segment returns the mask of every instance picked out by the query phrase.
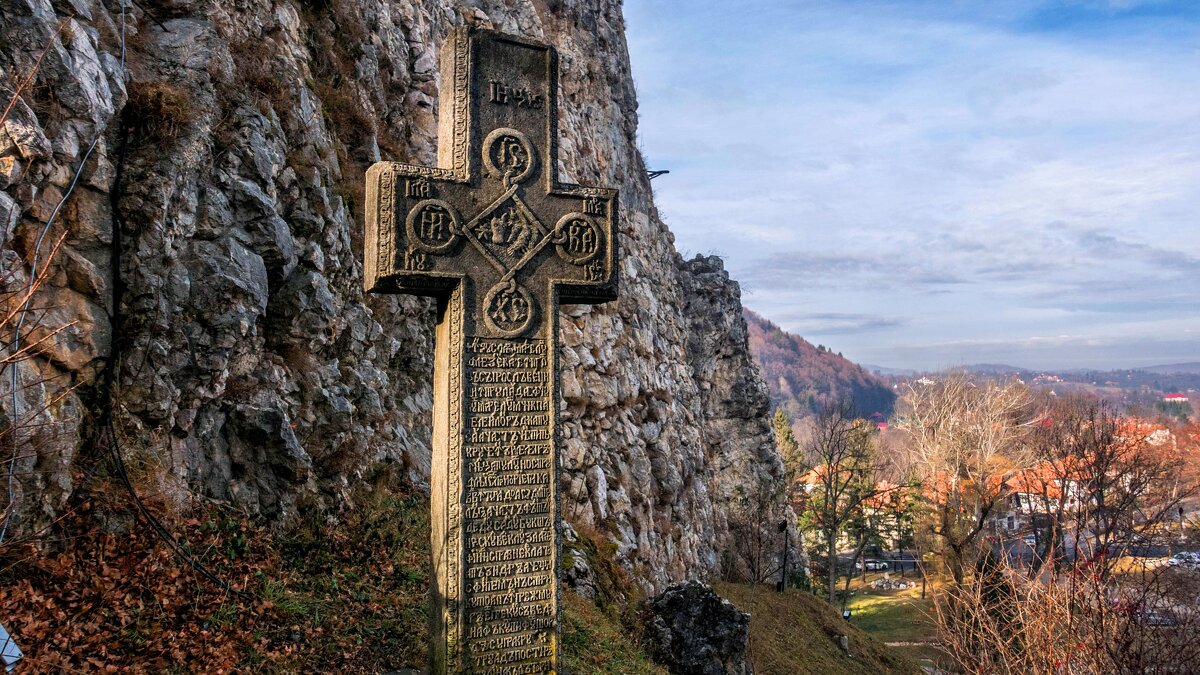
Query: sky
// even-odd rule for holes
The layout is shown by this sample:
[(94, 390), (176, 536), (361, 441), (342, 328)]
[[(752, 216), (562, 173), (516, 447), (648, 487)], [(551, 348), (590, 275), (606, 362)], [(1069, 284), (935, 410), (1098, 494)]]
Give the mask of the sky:
[(650, 168), (671, 171), (653, 181), (656, 203), (684, 255), (718, 254), (742, 287), (743, 303), (783, 327), (861, 363), (898, 368), (937, 369), (973, 363), (1001, 363), (1039, 369), (1118, 368), (1200, 361), (1200, 0), (624, 0), (627, 34), (639, 100), (639, 144)]

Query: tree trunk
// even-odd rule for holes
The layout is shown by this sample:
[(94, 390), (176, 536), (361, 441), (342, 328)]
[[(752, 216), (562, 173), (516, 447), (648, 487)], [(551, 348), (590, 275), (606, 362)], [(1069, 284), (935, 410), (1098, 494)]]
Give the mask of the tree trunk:
[(951, 573), (956, 586), (961, 587), (965, 577), (964, 568), (964, 557), (960, 548), (951, 544), (950, 548), (951, 554), (948, 561)]
[(837, 578), (836, 567), (837, 562), (836, 549), (836, 533), (826, 532), (827, 554), (828, 552), (827, 561), (828, 590), (827, 601), (831, 604), (835, 604), (836, 578)]

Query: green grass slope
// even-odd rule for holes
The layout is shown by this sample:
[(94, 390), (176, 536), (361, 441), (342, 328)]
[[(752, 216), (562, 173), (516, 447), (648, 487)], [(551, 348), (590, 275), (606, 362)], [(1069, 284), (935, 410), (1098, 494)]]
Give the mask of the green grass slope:
[(570, 591), (562, 593), (563, 617), (561, 638), (562, 660), (565, 672), (571, 675), (668, 675), (667, 671), (651, 661), (633, 633), (619, 621), (612, 618), (589, 601)]
[[(916, 675), (922, 672), (917, 664), (844, 620), (829, 605), (805, 592), (791, 589), (782, 594), (776, 593), (771, 586), (716, 583), (713, 588), (741, 609), (751, 614), (751, 657), (755, 675), (891, 675)], [(844, 653), (837, 640), (842, 635), (849, 635), (850, 657)]]

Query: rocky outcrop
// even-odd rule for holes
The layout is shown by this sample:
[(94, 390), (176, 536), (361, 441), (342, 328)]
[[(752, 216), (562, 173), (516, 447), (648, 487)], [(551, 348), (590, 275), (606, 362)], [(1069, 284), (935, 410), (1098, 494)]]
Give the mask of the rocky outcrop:
[[(699, 256), (680, 264), (680, 280), (687, 300), (684, 313), (688, 320), (687, 356), (698, 384), (707, 464), (716, 471), (711, 494), (715, 507), (713, 516), (719, 530), (731, 537), (723, 550), (735, 553), (722, 561), (724, 577), (753, 581), (765, 581), (779, 565), (783, 542), (776, 525), (783, 521), (790, 530), (789, 542), (801, 541), (782, 495), (784, 468), (770, 423), (771, 408), (768, 390), (748, 350), (747, 324), (741, 315), (740, 285), (729, 277), (720, 258)], [(791, 560), (801, 560), (802, 552), (794, 549), (790, 554)]]
[(700, 582), (690, 581), (670, 587), (648, 602), (646, 613), (646, 643), (653, 658), (675, 675), (749, 675), (751, 671), (749, 660), (750, 615), (739, 610), (730, 602), (722, 598), (710, 587)]
[(41, 438), (22, 438), (15, 465), (13, 531), (31, 531), (49, 523), (96, 461), (97, 419), (86, 408), (107, 405), (109, 372), (116, 432), (140, 479), (178, 500), (195, 492), (283, 523), (304, 507), (338, 510), (353, 488), (399, 470), (418, 483), (429, 478), (433, 307), (424, 299), (363, 295), (360, 269), (364, 170), (379, 158), (435, 164), (439, 48), (451, 27), (469, 22), (550, 42), (561, 52), (560, 172), (565, 181), (620, 186), (621, 300), (604, 306), (564, 306), (562, 321), (562, 510), (568, 519), (615, 541), (618, 559), (650, 587), (716, 571), (730, 544), (729, 506), (738, 495), (778, 481), (779, 461), (772, 451), (765, 404), (746, 346), (736, 287), (713, 261), (681, 261), (656, 211), (636, 144), (636, 103), (617, 0), (252, 1), (194, 0), (131, 4), (82, 1), (17, 0), (0, 5), (0, 80), (14, 83), (34, 72), (0, 129), (0, 247), (9, 291), (24, 289), (35, 257), (46, 276), (21, 339), (37, 345), (37, 356), (9, 367), (1, 385), (3, 415), (35, 419)]

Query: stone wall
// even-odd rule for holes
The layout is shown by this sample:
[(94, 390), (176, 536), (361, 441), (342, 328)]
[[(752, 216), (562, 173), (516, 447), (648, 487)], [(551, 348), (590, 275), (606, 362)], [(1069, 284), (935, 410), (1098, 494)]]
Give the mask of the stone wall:
[[(439, 48), (451, 26), (472, 23), (547, 41), (560, 50), (560, 176), (584, 184), (621, 186), (621, 300), (598, 307), (566, 306), (562, 322), (564, 513), (577, 526), (598, 529), (618, 544), (618, 557), (651, 586), (715, 571), (729, 539), (729, 512), (738, 495), (778, 480), (782, 468), (771, 441), (765, 393), (747, 350), (737, 289), (713, 258), (682, 262), (654, 208), (643, 162), (635, 146), (637, 106), (617, 0), (495, 0), (472, 2), (179, 0), (121, 5), (97, 0), (13, 0), (0, 7), (0, 73), (7, 84), (24, 77), (45, 51), (31, 88), (16, 102), (0, 130), (0, 247), (9, 290), (25, 285), (36, 244), (52, 215), (41, 259), (63, 232), (64, 244), (52, 261), (24, 342), (46, 336), (37, 358), (17, 363), (17, 408), (44, 423), (18, 451), (13, 527), (26, 533), (44, 525), (64, 507), (77, 483), (100, 461), (93, 403), (103, 403), (105, 374), (115, 374), (115, 428), (135, 473), (181, 503), (196, 492), (284, 523), (301, 508), (342, 508), (352, 489), (398, 471), (421, 483), (429, 474), (432, 310), (428, 301), (405, 297), (366, 297), (361, 290), (363, 171), (379, 158), (435, 164)], [(53, 212), (94, 140), (82, 174), (61, 211)], [(11, 417), (12, 403), (6, 394), (0, 408)]]

